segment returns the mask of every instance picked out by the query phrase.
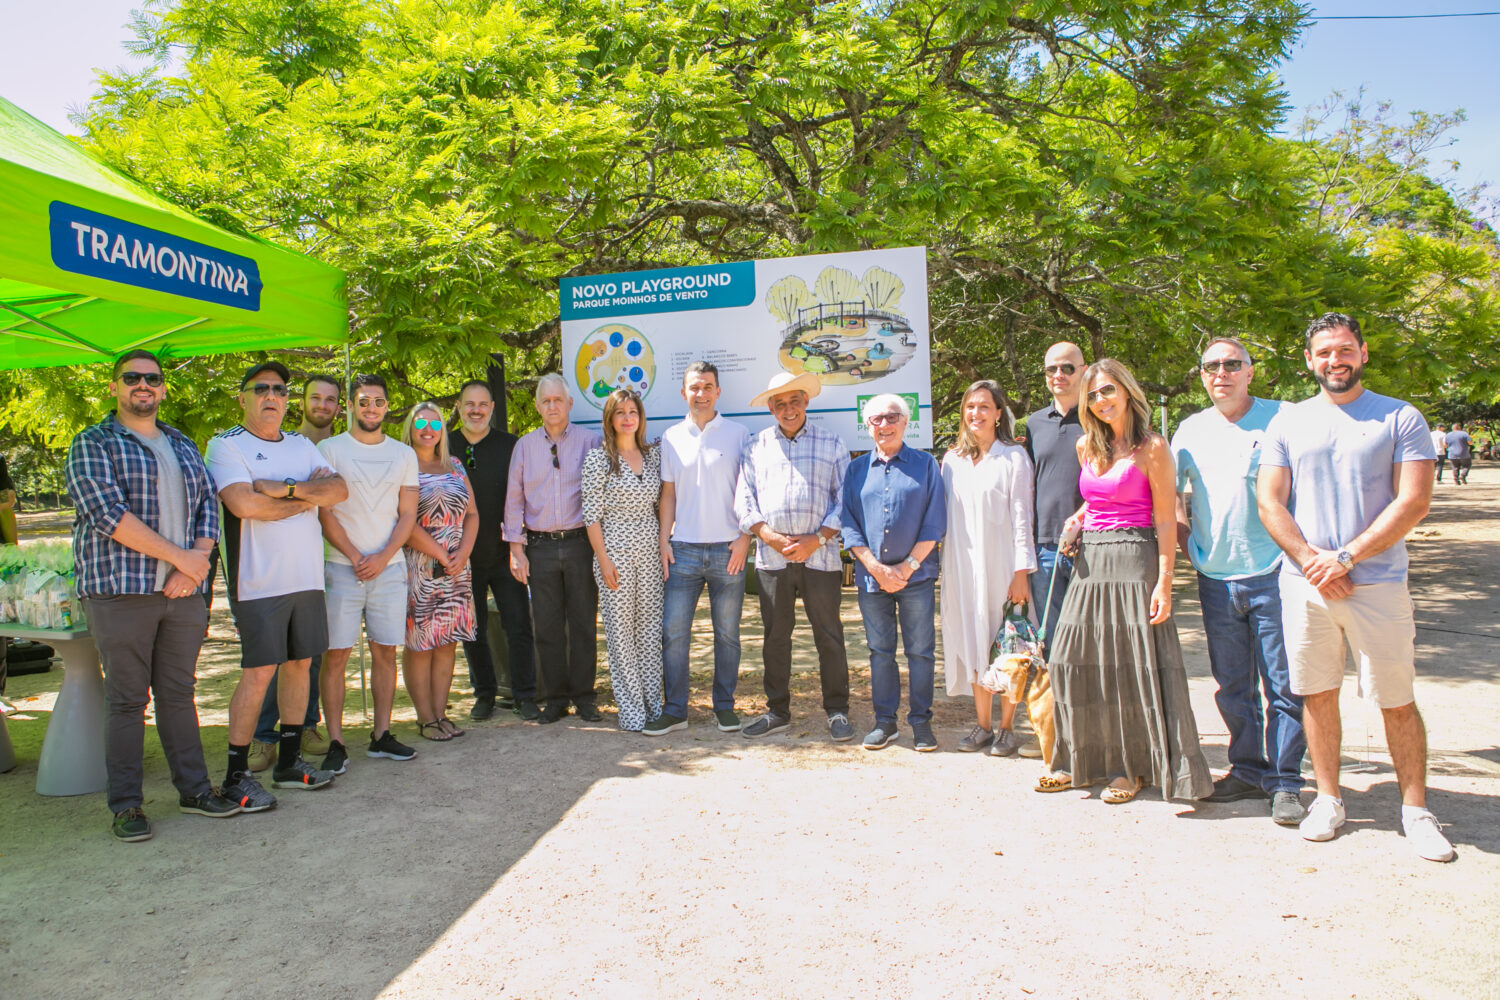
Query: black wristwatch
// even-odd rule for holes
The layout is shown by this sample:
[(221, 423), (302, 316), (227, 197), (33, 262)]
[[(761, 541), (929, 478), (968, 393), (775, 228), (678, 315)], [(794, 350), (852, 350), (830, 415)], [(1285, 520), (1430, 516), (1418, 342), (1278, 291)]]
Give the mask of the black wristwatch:
[(290, 499), (295, 498), (295, 494), (296, 480), (289, 477), (283, 481), (287, 491), (285, 498)]

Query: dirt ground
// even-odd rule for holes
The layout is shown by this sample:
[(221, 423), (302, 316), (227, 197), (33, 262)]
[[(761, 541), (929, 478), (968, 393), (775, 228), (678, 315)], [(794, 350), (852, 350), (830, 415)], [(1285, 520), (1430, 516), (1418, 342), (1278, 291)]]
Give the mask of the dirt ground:
[[(829, 744), (818, 703), (815, 662), (805, 628), (799, 632), (792, 734), (754, 743), (713, 729), (706, 699), (707, 673), (695, 674), (692, 728), (659, 740), (616, 732), (611, 711), (600, 724), (525, 725), (508, 713), (445, 745), (417, 740), (404, 697), (396, 730), (421, 750), (409, 764), (356, 757), (330, 790), (281, 792), (276, 811), (218, 822), (177, 814), (159, 746), (148, 728), (146, 798), (157, 836), (136, 846), (113, 842), (103, 794), (51, 799), (35, 794), (36, 761), (61, 671), (12, 679), (7, 695), (21, 710), (7, 720), (20, 764), (0, 779), (0, 998), (185, 997), (336, 998), (605, 997), (1374, 997), (1500, 997), (1500, 822), (1495, 669), (1500, 640), (1500, 468), (1485, 466), (1468, 487), (1440, 486), (1432, 514), (1410, 539), (1418, 627), (1419, 699), (1431, 733), (1431, 804), (1459, 851), (1452, 865), (1418, 860), (1400, 836), (1399, 800), (1376, 711), (1343, 689), (1347, 828), (1330, 844), (1311, 844), (1270, 822), (1266, 803), (1166, 804), (1153, 789), (1123, 808), (1100, 804), (1097, 790), (1035, 795), (1041, 761), (962, 755), (953, 750), (973, 717), (969, 700), (937, 696), (938, 754), (915, 755), (908, 740), (875, 754), (856, 745), (871, 720), (866, 653), (852, 590), (843, 603), (854, 690), (855, 744)], [(221, 772), (236, 646), (221, 600), (200, 667), (199, 703), (211, 772)], [(1226, 731), (1214, 707), (1194, 587), (1183, 585), (1177, 602), (1197, 721), (1211, 766), (1224, 768)], [(747, 602), (739, 708), (761, 709), (758, 612)], [(350, 746), (368, 737), (351, 671)], [(700, 613), (694, 662), (708, 664), (712, 638)], [(453, 716), (463, 720), (469, 706), (460, 664)]]

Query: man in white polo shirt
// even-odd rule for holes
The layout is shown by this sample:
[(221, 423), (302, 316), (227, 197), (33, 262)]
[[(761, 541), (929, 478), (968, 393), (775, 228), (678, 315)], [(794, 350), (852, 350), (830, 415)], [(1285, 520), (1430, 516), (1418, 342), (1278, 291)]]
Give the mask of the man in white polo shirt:
[(223, 793), (249, 812), (271, 809), (277, 800), (260, 785), (249, 768), (249, 748), (264, 693), (273, 676), (281, 672), (278, 694), (281, 721), (273, 783), (276, 787), (314, 789), (330, 784), (333, 776), (304, 762), (300, 756), (310, 658), (327, 649), (322, 537), (316, 510), (345, 500), (348, 487), (304, 436), (280, 430), (288, 399), (289, 370), (272, 360), (249, 368), (240, 384), (239, 399), (245, 420), (211, 439), (205, 459), (223, 507), (224, 578), (240, 637), (242, 674), (229, 703), (229, 765)]
[(739, 627), (746, 585), (745, 567), (751, 538), (741, 531), (733, 507), (741, 459), (750, 434), (744, 426), (716, 414), (716, 404), (720, 395), (717, 367), (707, 361), (695, 361), (685, 370), (682, 394), (688, 405), (688, 416), (662, 434), (661, 447), (660, 543), (665, 581), (665, 602), (663, 627), (664, 701), (662, 715), (645, 725), (646, 735), (659, 735), (686, 728), (692, 622), (700, 595), (707, 585), (714, 633), (714, 674), (712, 702), (719, 731), (736, 732), (742, 725), (734, 707), (740, 656)]
[(418, 460), (413, 448), (384, 434), (382, 428), (389, 406), (385, 380), (377, 374), (356, 375), (349, 390), (353, 405), (350, 430), (322, 442), (317, 450), (350, 487), (346, 500), (318, 512), (326, 544), (325, 576), (329, 645), (319, 683), (331, 742), (322, 768), (334, 774), (345, 773), (348, 752), (342, 739), (342, 712), (346, 693), (345, 668), (359, 636), (362, 618), (371, 645), (374, 721), (367, 756), (402, 761), (413, 759), (417, 752), (396, 740), (389, 730), (396, 686), (396, 648), (404, 639), (407, 596), (406, 562), (400, 554), (416, 520), (418, 492)]

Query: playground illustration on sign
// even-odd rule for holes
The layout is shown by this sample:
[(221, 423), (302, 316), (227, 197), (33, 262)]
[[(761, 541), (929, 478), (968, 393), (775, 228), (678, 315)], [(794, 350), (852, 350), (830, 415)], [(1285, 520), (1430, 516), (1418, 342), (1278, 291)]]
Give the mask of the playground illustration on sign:
[(879, 266), (869, 267), (860, 278), (844, 267), (825, 266), (810, 289), (801, 277), (789, 275), (775, 282), (765, 293), (766, 308), (784, 325), (778, 359), (783, 369), (793, 374), (814, 373), (823, 385), (853, 385), (878, 379), (903, 367), (913, 356), (918, 342), (908, 318), (899, 308), (905, 285), (897, 275)]
[(655, 380), (656, 367), (655, 356), (649, 341), (636, 329), (623, 323), (610, 323), (597, 328), (584, 338), (577, 353), (575, 363), (575, 380), (584, 398), (601, 410), (609, 393), (621, 388), (634, 389), (644, 399)]

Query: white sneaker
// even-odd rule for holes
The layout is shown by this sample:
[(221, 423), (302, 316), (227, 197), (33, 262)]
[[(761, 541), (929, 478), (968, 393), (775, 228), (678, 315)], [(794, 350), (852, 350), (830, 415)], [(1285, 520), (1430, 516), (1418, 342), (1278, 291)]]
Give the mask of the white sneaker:
[(1333, 839), (1337, 831), (1346, 821), (1345, 811), (1341, 803), (1331, 797), (1321, 796), (1316, 797), (1306, 816), (1299, 825), (1299, 830), (1304, 839), (1316, 842), (1324, 842)]
[(1406, 838), (1416, 853), (1424, 859), (1437, 862), (1448, 862), (1454, 858), (1455, 853), (1450, 843), (1443, 833), (1439, 821), (1429, 810), (1413, 818), (1403, 818), (1403, 826)]

